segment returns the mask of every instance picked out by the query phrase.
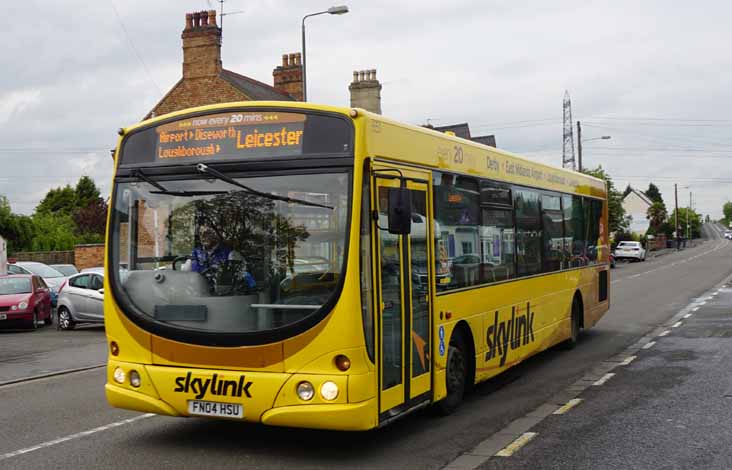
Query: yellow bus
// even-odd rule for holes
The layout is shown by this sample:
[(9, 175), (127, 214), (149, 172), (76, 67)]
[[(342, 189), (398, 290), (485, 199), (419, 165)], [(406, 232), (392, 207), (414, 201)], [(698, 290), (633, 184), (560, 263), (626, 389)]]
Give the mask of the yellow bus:
[(457, 407), (467, 389), (556, 344), (574, 345), (581, 330), (593, 326), (609, 307), (607, 196), (603, 180), (539, 164), (506, 152), (424, 128), (404, 124), (358, 109), (280, 102), (241, 102), (195, 108), (158, 117), (120, 131), (107, 236), (105, 319), (110, 352), (105, 396), (114, 407), (173, 416), (209, 416), (283, 426), (361, 431), (381, 426), (432, 403), (447, 414)]

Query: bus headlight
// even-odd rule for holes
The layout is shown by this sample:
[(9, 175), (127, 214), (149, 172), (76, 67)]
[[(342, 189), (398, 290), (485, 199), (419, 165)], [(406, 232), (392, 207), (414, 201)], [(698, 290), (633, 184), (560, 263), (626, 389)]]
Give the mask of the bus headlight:
[(298, 384), (297, 389), (297, 395), (301, 400), (308, 401), (312, 399), (314, 395), (314, 387), (310, 382), (304, 381)]
[(114, 370), (113, 377), (115, 381), (116, 382), (120, 384), (124, 384), (126, 376), (124, 370), (119, 367), (118, 367)]
[(132, 370), (129, 375), (130, 383), (133, 387), (137, 388), (140, 387), (141, 383), (141, 379), (140, 375), (136, 370)]
[(337, 384), (331, 381), (326, 381), (321, 385), (320, 389), (320, 393), (323, 399), (330, 401), (334, 400), (338, 397), (339, 391)]

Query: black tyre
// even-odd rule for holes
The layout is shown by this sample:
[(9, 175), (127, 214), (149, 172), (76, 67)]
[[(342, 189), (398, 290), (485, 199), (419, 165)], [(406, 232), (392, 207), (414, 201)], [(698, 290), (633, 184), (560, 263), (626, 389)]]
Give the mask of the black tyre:
[(571, 350), (576, 346), (581, 329), (581, 321), (582, 309), (581, 304), (577, 297), (575, 297), (572, 304), (571, 323), (571, 333), (569, 338), (562, 343), (563, 350)]
[(38, 314), (37, 310), (34, 310), (33, 312), (33, 316), (30, 324), (29, 325), (30, 329), (36, 330), (38, 327)]
[(74, 322), (69, 310), (64, 306), (58, 308), (57, 314), (58, 318), (58, 328), (62, 330), (70, 330), (74, 328)]
[(459, 406), (462, 401), (467, 385), (468, 367), (467, 346), (462, 334), (458, 331), (455, 331), (449, 345), (448, 352), (446, 376), (447, 396), (442, 400), (436, 404), (438, 412), (443, 415), (448, 415), (455, 411)]
[(48, 317), (45, 319), (44, 320), (44, 324), (47, 325), (52, 325), (53, 323), (53, 315), (52, 311), (49, 311)]

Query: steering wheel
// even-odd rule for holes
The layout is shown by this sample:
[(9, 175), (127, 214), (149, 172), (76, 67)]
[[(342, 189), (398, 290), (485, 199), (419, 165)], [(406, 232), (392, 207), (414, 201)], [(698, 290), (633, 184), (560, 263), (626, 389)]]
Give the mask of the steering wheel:
[(191, 258), (190, 257), (190, 256), (185, 255), (187, 256), (180, 256), (175, 258), (172, 263), (172, 269), (177, 271), (176, 264), (181, 261), (184, 262)]

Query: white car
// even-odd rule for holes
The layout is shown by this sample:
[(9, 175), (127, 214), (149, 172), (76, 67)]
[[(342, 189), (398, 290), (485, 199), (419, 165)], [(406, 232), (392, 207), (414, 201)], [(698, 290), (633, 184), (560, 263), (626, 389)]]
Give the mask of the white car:
[(615, 260), (628, 259), (639, 261), (645, 261), (646, 257), (646, 250), (642, 246), (640, 242), (632, 241), (622, 241), (617, 246), (614, 253)]
[(724, 232), (724, 238), (728, 239), (732, 239), (732, 230), (728, 230)]

